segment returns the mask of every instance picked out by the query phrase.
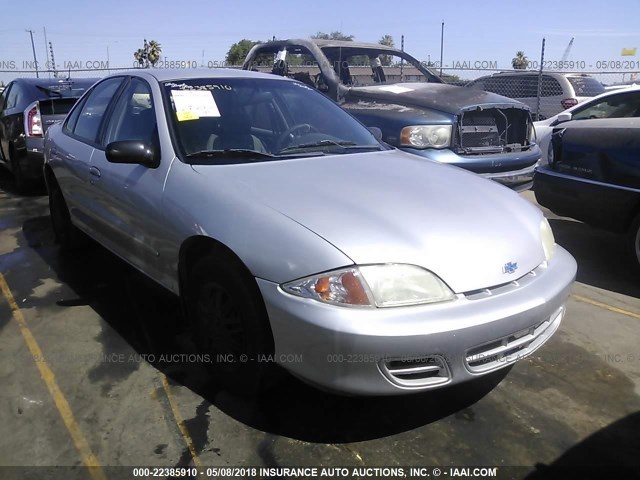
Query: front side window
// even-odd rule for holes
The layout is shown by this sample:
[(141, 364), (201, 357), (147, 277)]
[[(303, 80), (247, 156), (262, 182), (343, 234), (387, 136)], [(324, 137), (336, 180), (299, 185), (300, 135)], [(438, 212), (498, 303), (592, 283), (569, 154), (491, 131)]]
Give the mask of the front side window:
[(256, 78), (205, 78), (163, 83), (179, 150), (188, 160), (210, 158), (225, 159), (239, 155), (251, 160), (259, 157), (263, 160), (284, 158), (293, 155), (314, 156), (330, 154), (354, 153), (385, 149), (368, 130), (333, 102), (309, 86), (285, 80)]
[(151, 143), (156, 131), (156, 119), (150, 87), (145, 81), (134, 77), (118, 100), (111, 116), (106, 130), (104, 144), (108, 144), (115, 141), (134, 140)]
[(614, 95), (605, 98), (600, 101), (578, 111), (573, 113), (572, 118), (578, 120), (600, 118), (613, 118), (636, 117), (640, 117), (640, 92), (630, 92), (632, 93)]
[(82, 105), (73, 128), (73, 134), (81, 139), (90, 143), (96, 142), (98, 134), (106, 109), (123, 80), (123, 77), (115, 77), (106, 80), (96, 85)]

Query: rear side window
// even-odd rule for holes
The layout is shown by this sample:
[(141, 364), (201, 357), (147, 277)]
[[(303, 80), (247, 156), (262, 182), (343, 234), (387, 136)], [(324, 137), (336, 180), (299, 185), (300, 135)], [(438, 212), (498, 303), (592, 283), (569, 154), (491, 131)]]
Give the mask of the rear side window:
[(92, 90), (84, 103), (80, 106), (78, 115), (72, 130), (73, 134), (81, 139), (91, 143), (95, 143), (105, 112), (113, 96), (123, 81), (123, 77), (116, 77), (104, 81), (100, 83)]
[(510, 75), (506, 76), (500, 76), (487, 78), (477, 84), (477, 86), (489, 92), (512, 98), (522, 98), (537, 97), (537, 92), (538, 78), (534, 75)]
[(509, 79), (502, 77), (496, 77), (494, 78), (488, 78), (479, 83), (479, 87), (488, 92), (494, 93), (505, 96), (513, 96), (513, 90), (508, 87), (509, 83)]
[(11, 108), (15, 108), (17, 105), (20, 87), (14, 83), (10, 88), (6, 98), (6, 103), (5, 108), (7, 109)]
[(563, 91), (562, 87), (560, 83), (557, 79), (549, 76), (543, 75), (541, 85), (541, 96), (544, 97), (559, 96), (563, 95)]
[(585, 96), (590, 97), (598, 95), (605, 92), (605, 89), (603, 85), (593, 77), (566, 77), (569, 81), (575, 92), (575, 96)]

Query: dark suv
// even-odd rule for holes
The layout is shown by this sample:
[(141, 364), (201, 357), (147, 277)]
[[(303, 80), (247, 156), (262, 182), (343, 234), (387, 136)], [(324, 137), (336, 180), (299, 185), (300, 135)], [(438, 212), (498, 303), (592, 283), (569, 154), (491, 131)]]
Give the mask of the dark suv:
[(367, 126), (379, 128), (386, 143), (418, 156), (461, 167), (497, 181), (518, 191), (530, 188), (535, 167), (542, 153), (536, 144), (529, 107), (519, 102), (494, 94), (446, 84), (420, 62), (405, 52), (384, 45), (328, 40), (282, 40), (257, 44), (248, 54), (243, 65), (244, 69), (260, 70), (294, 78), (328, 95)]
[(81, 95), (98, 80), (97, 78), (69, 79), (46, 79), (18, 78), (9, 83), (0, 96), (0, 163), (10, 170), (14, 177), (16, 190), (23, 191), (28, 181), (42, 179), (44, 159), (43, 154), (43, 140), (45, 132), (50, 125), (63, 119)]

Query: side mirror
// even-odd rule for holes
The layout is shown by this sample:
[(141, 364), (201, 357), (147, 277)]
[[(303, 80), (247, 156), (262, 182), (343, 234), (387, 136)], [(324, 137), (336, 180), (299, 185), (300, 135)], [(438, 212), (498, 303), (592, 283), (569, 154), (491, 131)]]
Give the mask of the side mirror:
[(156, 148), (150, 144), (144, 142), (133, 140), (110, 142), (106, 148), (106, 157), (109, 162), (123, 164), (137, 164), (146, 166), (152, 168), (156, 168), (159, 164), (159, 156)]
[(566, 112), (561, 112), (563, 113), (559, 113), (557, 117), (557, 123), (561, 123), (569, 121), (572, 119), (572, 113)]
[(376, 140), (381, 141), (382, 141), (382, 131), (380, 128), (376, 127), (367, 127), (368, 129), (372, 134)]

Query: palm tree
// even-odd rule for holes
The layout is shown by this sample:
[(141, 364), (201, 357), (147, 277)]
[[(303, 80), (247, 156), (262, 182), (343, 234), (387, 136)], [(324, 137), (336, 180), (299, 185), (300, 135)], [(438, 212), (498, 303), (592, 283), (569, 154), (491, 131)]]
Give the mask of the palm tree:
[(160, 60), (162, 49), (161, 45), (155, 40), (151, 40), (148, 44), (147, 58), (152, 67)]
[[(391, 47), (395, 47), (395, 45), (392, 35), (384, 35), (378, 42), (379, 44)], [(380, 59), (383, 66), (389, 66), (394, 58), (390, 55), (380, 55)]]
[(515, 56), (512, 60), (512, 65), (514, 69), (526, 69), (528, 64), (528, 59), (523, 51), (517, 51)]
[(140, 68), (144, 67), (145, 61), (146, 60), (145, 56), (145, 52), (143, 49), (139, 48), (133, 54), (135, 59), (138, 63), (138, 65)]
[(148, 68), (151, 66), (153, 67), (160, 60), (162, 49), (161, 45), (157, 41), (153, 40), (148, 42), (145, 38), (144, 41), (143, 48), (141, 48), (136, 50), (133, 55), (138, 64), (139, 68)]

